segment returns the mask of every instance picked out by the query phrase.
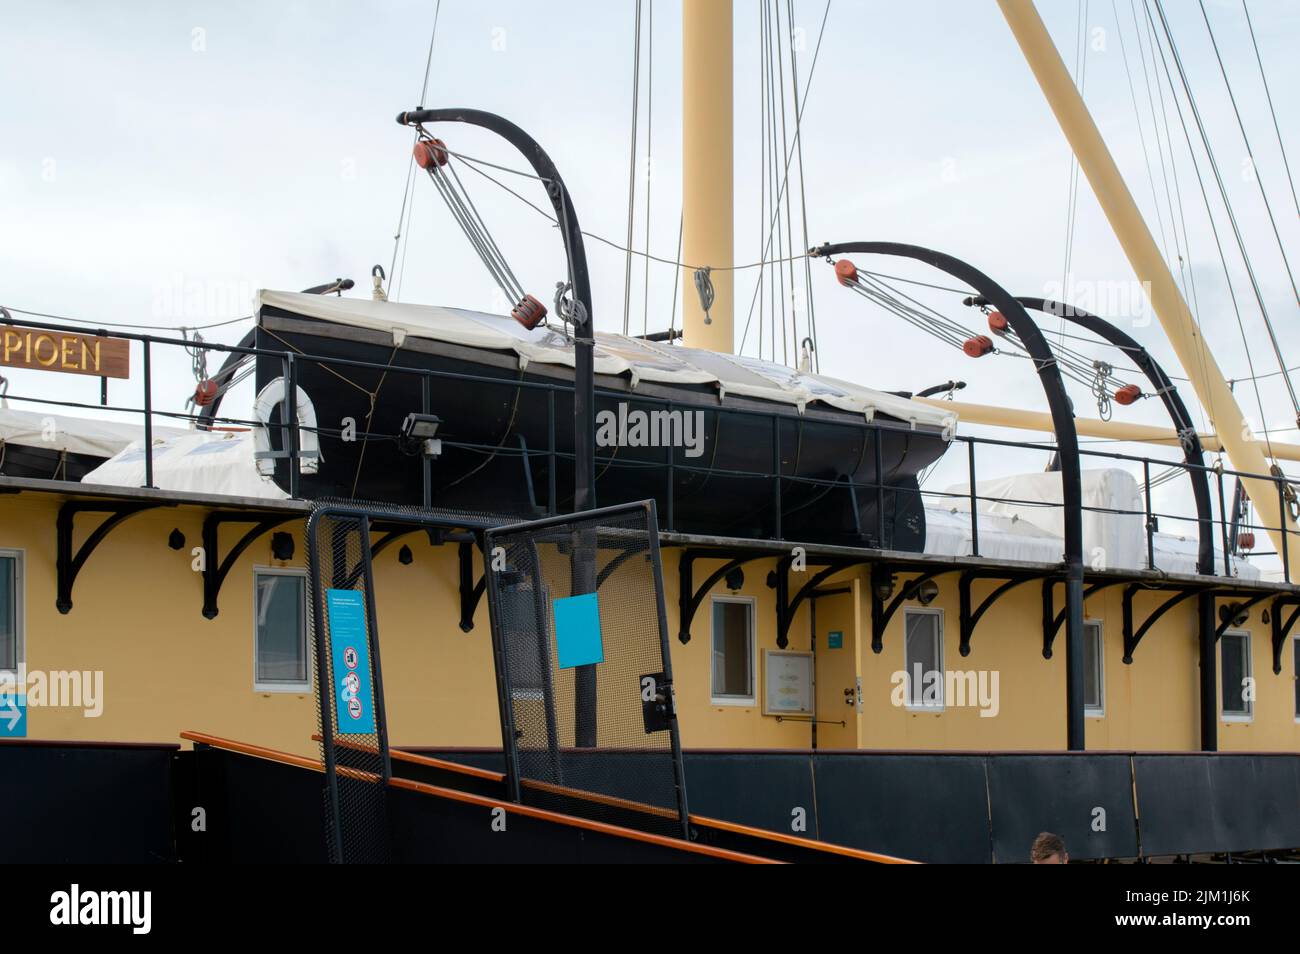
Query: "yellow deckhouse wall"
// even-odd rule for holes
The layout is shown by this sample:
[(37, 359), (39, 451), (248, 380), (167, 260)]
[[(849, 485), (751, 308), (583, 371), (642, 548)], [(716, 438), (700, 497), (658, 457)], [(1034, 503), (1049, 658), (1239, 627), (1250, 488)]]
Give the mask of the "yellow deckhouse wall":
[[(24, 551), (25, 661), (29, 671), (102, 670), (105, 708), (99, 718), (84, 718), (80, 709), (28, 707), (28, 738), (172, 742), (183, 729), (195, 729), (295, 752), (314, 752), (315, 710), (311, 695), (254, 690), (254, 567), (306, 567), (301, 520), (282, 526), (295, 537), (296, 555), (286, 564), (271, 559), (269, 534), (260, 538), (237, 560), (222, 589), (216, 620), (201, 617), (202, 579), (190, 566), (206, 510), (194, 506), (164, 507), (131, 517), (101, 543), (78, 576), (68, 616), (56, 611), (55, 522), (60, 500), (52, 494), (0, 495), (0, 548)], [(823, 589), (849, 586), (852, 594), (818, 603), (818, 643), (824, 653), (828, 630), (842, 630), (845, 649), (818, 717), (849, 722), (845, 730), (821, 726), (821, 746), (876, 749), (1063, 749), (1065, 742), (1063, 635), (1051, 661), (1041, 656), (1039, 583), (1025, 583), (1002, 598), (979, 622), (969, 657), (960, 657), (956, 574), (942, 577), (934, 608), (942, 611), (944, 669), (997, 673), (997, 716), (982, 718), (976, 704), (933, 712), (897, 707), (894, 674), (904, 669), (903, 611), (890, 622), (879, 656), (870, 650), (870, 575), (860, 568), (826, 580)], [(431, 547), (422, 533), (403, 538), (416, 559), (403, 567), (394, 545), (375, 564), (382, 660), (392, 742), (399, 745), (498, 746), (500, 735), (486, 602), (480, 603), (473, 632), (460, 632), (455, 546)], [(1105, 716), (1086, 720), (1089, 749), (1193, 750), (1197, 744), (1197, 653), (1192, 604), (1172, 610), (1143, 640), (1130, 667), (1122, 664), (1122, 586), (1089, 597), (1085, 616), (1103, 621), (1105, 648)], [(691, 747), (808, 749), (812, 739), (809, 723), (762, 716), (760, 705), (717, 705), (711, 700), (711, 598), (700, 604), (687, 645), (677, 641), (678, 553), (663, 550), (668, 626), (684, 745)], [(1248, 622), (1257, 695), (1251, 722), (1218, 721), (1222, 750), (1300, 750), (1300, 725), (1294, 717), (1295, 677), (1292, 646), (1285, 646), (1282, 674), (1272, 673), (1270, 630), (1257, 607)], [(765, 585), (774, 559), (744, 564), (745, 584), (733, 595), (720, 583), (709, 595), (753, 598), (760, 681), (762, 650), (775, 648), (775, 593)], [(811, 616), (805, 602), (791, 625), (789, 650), (809, 650)], [(855, 670), (862, 684), (861, 713), (836, 697)], [(80, 544), (98, 517), (80, 517), (74, 546)], [(177, 552), (166, 545), (173, 527), (185, 533), (186, 546)], [(720, 563), (696, 560), (695, 585)], [(1142, 594), (1136, 607), (1143, 616), (1161, 597)], [(223, 554), (243, 528), (229, 526), (222, 533)], [(977, 601), (995, 584), (977, 581), (973, 592)]]

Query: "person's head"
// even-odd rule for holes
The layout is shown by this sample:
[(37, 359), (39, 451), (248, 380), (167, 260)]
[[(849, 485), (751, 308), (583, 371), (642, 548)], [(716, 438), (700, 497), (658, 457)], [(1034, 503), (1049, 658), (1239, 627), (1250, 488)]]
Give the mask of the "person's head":
[(1068, 864), (1069, 857), (1062, 838), (1055, 834), (1048, 832), (1042, 832), (1037, 836), (1031, 848), (1031, 863), (1036, 864)]

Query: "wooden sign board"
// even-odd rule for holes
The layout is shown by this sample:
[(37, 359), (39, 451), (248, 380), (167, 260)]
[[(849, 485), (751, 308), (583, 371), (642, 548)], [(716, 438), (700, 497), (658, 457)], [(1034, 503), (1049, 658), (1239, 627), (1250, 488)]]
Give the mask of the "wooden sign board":
[(130, 342), (125, 339), (93, 336), (68, 332), (0, 324), (0, 365), (38, 370), (118, 378), (130, 378)]

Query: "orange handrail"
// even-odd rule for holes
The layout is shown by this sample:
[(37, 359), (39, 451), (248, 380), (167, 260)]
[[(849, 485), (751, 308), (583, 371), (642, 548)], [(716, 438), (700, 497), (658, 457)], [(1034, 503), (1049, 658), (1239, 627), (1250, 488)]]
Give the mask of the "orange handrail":
[[(805, 838), (692, 813), (688, 816), (690, 823), (697, 826), (800, 847), (810, 850), (839, 855), (851, 859), (884, 864), (918, 864), (918, 862), (829, 842)], [(390, 747), (390, 758), (397, 760), (486, 780), (504, 783), (506, 777), (503, 773)], [(532, 780), (521, 780), (521, 786), (597, 802), (628, 810), (659, 814), (672, 814), (669, 810), (636, 802)], [(335, 744), (360, 751), (376, 752), (376, 748), (336, 739)], [(312, 740), (319, 742), (322, 738), (314, 732)]]
[[(509, 813), (622, 838), (729, 861), (751, 864), (778, 864), (782, 862), (734, 851), (706, 846), (601, 822), (566, 815), (520, 804), (400, 778), (389, 778), (389, 786), (449, 800), (492, 808), (500, 808)], [(324, 766), (317, 760), (260, 746), (187, 730), (179, 734), (182, 739), (220, 749), (319, 772), (324, 772)], [(381, 776), (359, 770), (338, 768), (340, 774), (377, 782)]]

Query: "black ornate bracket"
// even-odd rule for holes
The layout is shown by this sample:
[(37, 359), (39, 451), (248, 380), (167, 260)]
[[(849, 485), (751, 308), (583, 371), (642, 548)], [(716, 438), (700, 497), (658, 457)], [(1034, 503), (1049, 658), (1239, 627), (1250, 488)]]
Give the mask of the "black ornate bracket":
[[(57, 515), (56, 528), (56, 568), (57, 576), (56, 607), (61, 614), (68, 614), (73, 607), (72, 594), (76, 578), (92, 553), (117, 526), (134, 514), (164, 505), (156, 502), (120, 502), (116, 503), (79, 501), (74, 500), (63, 503)], [(81, 513), (103, 513), (108, 515), (74, 553), (73, 544), (75, 516)]]
[(922, 584), (946, 573), (958, 572), (956, 569), (948, 568), (924, 572), (911, 580), (897, 593), (893, 595), (887, 606), (880, 594), (887, 588), (892, 591), (894, 573), (887, 564), (875, 564), (872, 569), (871, 587), (872, 621), (872, 637), (871, 646), (874, 653), (879, 654), (883, 651), (883, 635), (890, 621), (905, 601), (915, 599)]
[(486, 571), (476, 582), (474, 578), (473, 557), (475, 543), (463, 539), (458, 545), (460, 609), (461, 616), (459, 624), (462, 631), (468, 633), (474, 629), (474, 617), (477, 607), (483, 596), (486, 588)]
[[(224, 581), (240, 556), (258, 538), (276, 527), (293, 520), (300, 519), (299, 514), (262, 514), (228, 511), (210, 511), (205, 518), (202, 530), (202, 539), (204, 551), (203, 585), (204, 595), (202, 614), (206, 619), (214, 619), (218, 614), (218, 598)], [(254, 524), (234, 545), (223, 559), (218, 559), (219, 547), (219, 528), (226, 523)]]
[[(1280, 674), (1282, 670), (1282, 653), (1285, 642), (1300, 616), (1300, 596), (1281, 596), (1274, 600), (1271, 609), (1273, 668), (1274, 674)], [(1293, 608), (1284, 622), (1282, 618), (1282, 609), (1289, 606)]]
[(789, 598), (789, 572), (793, 559), (787, 556), (780, 560), (776, 571), (778, 580), (776, 605), (777, 621), (777, 636), (776, 643), (779, 649), (785, 649), (788, 645), (788, 633), (800, 604), (827, 579), (837, 573), (868, 561), (860, 559), (838, 559), (829, 561), (824, 567), (813, 574), (798, 590), (793, 598)]
[[(691, 626), (695, 614), (709, 591), (730, 572), (745, 563), (757, 560), (772, 558), (773, 554), (759, 554), (736, 551), (688, 550), (681, 552), (678, 568), (679, 580), (679, 641), (684, 645), (691, 640)], [(696, 590), (693, 584), (693, 562), (698, 559), (721, 559), (726, 561), (722, 566), (710, 574)]]
[[(1133, 599), (1137, 592), (1153, 588), (1139, 583), (1131, 583), (1125, 587), (1123, 598), (1123, 612), (1124, 664), (1131, 664), (1134, 652), (1145, 635), (1160, 618), (1180, 603), (1200, 593), (1210, 593), (1215, 599), (1234, 598), (1244, 601), (1236, 605), (1238, 609), (1246, 609), (1276, 594), (1269, 592), (1261, 592), (1236, 590), (1230, 587), (1164, 587), (1160, 589), (1173, 590), (1173, 594), (1150, 612), (1140, 626), (1134, 627)], [(1231, 614), (1228, 620), (1218, 625), (1214, 634), (1216, 642), (1231, 623)]]
[[(959, 652), (962, 657), (969, 656), (971, 639), (975, 629), (986, 612), (1007, 592), (1029, 581), (1042, 578), (1042, 573), (1015, 573), (1004, 571), (964, 570), (959, 578), (959, 602), (960, 631)], [(971, 584), (977, 579), (993, 579), (1002, 581), (972, 610)]]
[[(1054, 609), (1053, 587), (1062, 581), (1050, 578), (1043, 581), (1043, 658), (1052, 659), (1054, 641), (1064, 623), (1067, 610), (1063, 607), (1058, 613)], [(1095, 583), (1085, 588), (1083, 592), (1084, 600), (1100, 590), (1123, 583), (1122, 579), (1116, 579)]]
[(1177, 590), (1149, 614), (1140, 626), (1134, 629), (1134, 618), (1133, 599), (1137, 592), (1151, 588), (1140, 584), (1129, 584), (1125, 589), (1123, 595), (1123, 640), (1124, 652), (1122, 660), (1126, 665), (1131, 664), (1133, 655), (1138, 645), (1154, 623), (1178, 604), (1202, 592), (1200, 588), (1190, 587)]

